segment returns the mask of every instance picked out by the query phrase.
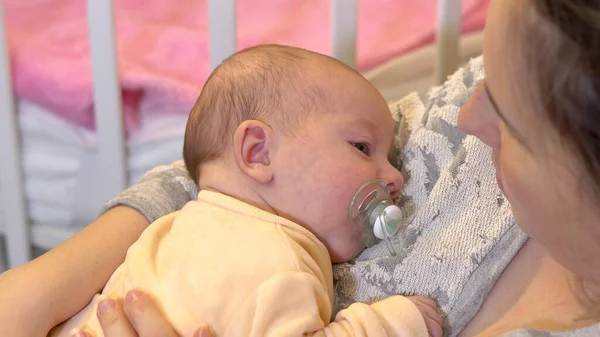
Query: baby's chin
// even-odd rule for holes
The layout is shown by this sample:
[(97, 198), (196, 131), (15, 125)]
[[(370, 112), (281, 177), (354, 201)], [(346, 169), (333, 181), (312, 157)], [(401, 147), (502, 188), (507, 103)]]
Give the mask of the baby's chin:
[(349, 262), (356, 258), (365, 248), (364, 239), (363, 241), (362, 237), (360, 241), (355, 240), (351, 240), (345, 245), (344, 249), (339, 249), (339, 254), (332, 254), (330, 253), (333, 263), (342, 263)]

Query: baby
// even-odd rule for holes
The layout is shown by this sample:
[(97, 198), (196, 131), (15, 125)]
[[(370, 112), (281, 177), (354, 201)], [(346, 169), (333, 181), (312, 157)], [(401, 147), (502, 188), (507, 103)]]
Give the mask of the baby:
[(153, 295), (179, 334), (188, 337), (202, 324), (209, 324), (217, 336), (428, 336), (428, 331), (440, 331), (440, 322), (434, 303), (426, 298), (393, 296), (373, 304), (356, 303), (338, 313), (332, 322), (333, 293), (332, 264), (352, 260), (366, 247), (364, 230), (349, 220), (348, 209), (356, 192), (368, 181), (381, 180), (392, 198), (398, 196), (403, 184), (402, 175), (387, 159), (393, 149), (394, 125), (388, 106), (376, 89), (358, 73), (333, 58), (301, 49), (268, 44), (244, 50), (227, 59), (211, 74), (190, 114), (186, 129), (183, 156), (188, 170), (201, 189), (197, 201), (191, 201), (181, 210), (161, 218), (150, 225), (130, 249), (124, 262), (114, 273), (103, 290), (85, 309), (52, 332), (59, 336), (67, 336), (72, 329), (86, 326), (100, 336), (101, 331), (95, 313), (101, 296), (123, 297), (131, 288), (139, 288)]

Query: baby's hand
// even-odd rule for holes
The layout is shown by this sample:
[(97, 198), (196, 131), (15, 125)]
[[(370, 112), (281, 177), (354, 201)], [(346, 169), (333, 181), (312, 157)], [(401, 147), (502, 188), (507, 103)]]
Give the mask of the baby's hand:
[(426, 297), (420, 296), (412, 296), (407, 298), (412, 301), (416, 305), (423, 317), (425, 321), (428, 332), (430, 337), (442, 337), (442, 323), (440, 315), (439, 317), (438, 309), (436, 303), (432, 300)]

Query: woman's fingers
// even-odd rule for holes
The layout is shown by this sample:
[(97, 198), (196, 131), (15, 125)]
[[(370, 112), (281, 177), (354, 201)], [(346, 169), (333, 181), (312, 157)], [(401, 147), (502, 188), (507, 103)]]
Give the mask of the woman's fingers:
[(97, 315), (105, 337), (138, 337), (138, 335), (134, 329), (123, 309), (123, 307), (119, 301), (104, 296), (100, 300), (98, 306)]
[(93, 337), (91, 334), (85, 331), (78, 329), (76, 329), (72, 331), (71, 330), (70, 337)]
[(134, 329), (139, 337), (152, 337), (156, 336), (169, 337), (178, 337), (171, 325), (166, 319), (161, 311), (151, 297), (141, 291), (135, 289), (128, 292), (126, 295), (124, 303), (124, 308)]
[[(117, 301), (107, 297), (100, 300), (98, 308), (98, 317), (105, 336), (106, 337), (153, 337), (157, 336), (166, 337), (179, 337), (172, 326), (166, 319), (154, 300), (148, 295), (141, 291), (135, 289), (128, 292), (123, 302)], [(197, 330), (193, 337), (214, 337), (209, 327), (204, 327)]]
[(202, 328), (198, 329), (194, 335), (194, 337), (215, 337), (215, 335), (213, 334), (211, 329), (207, 327)]

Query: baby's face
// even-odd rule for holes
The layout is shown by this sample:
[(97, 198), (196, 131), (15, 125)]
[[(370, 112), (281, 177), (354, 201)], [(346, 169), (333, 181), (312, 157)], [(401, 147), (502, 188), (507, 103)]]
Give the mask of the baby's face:
[(393, 198), (398, 195), (403, 185), (403, 176), (389, 161), (389, 155), (393, 149), (394, 131), (394, 124), (387, 104), (376, 90), (365, 82), (344, 85), (335, 106), (328, 111), (321, 113), (314, 113), (303, 122), (303, 131), (298, 135), (287, 137), (273, 154), (278, 158), (271, 164), (276, 165), (276, 178), (281, 186), (286, 186), (281, 191), (277, 191), (276, 200), (278, 212), (304, 226), (317, 236), (328, 248), (333, 262), (345, 262), (355, 257), (366, 247), (362, 229), (349, 221), (348, 211), (353, 195), (365, 182), (375, 179), (380, 179), (386, 182)]

